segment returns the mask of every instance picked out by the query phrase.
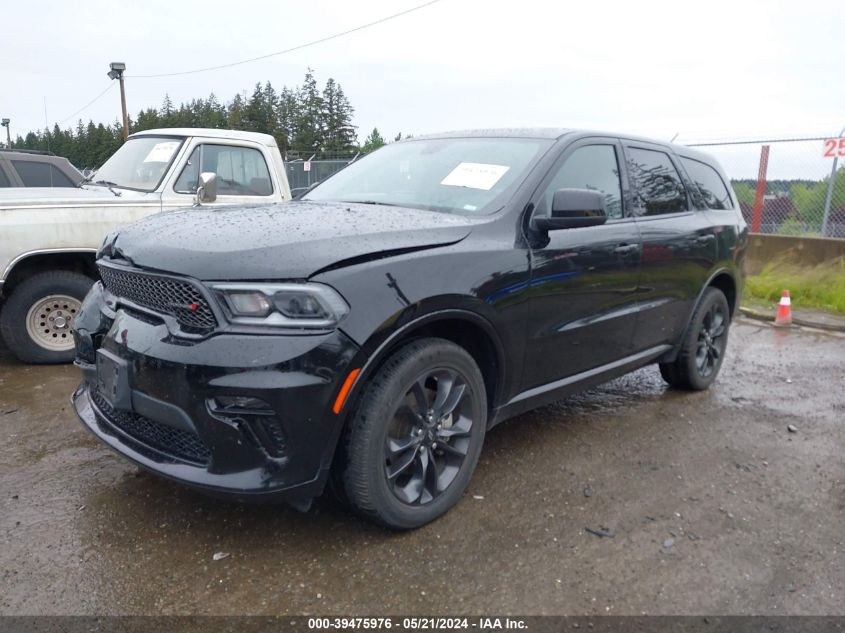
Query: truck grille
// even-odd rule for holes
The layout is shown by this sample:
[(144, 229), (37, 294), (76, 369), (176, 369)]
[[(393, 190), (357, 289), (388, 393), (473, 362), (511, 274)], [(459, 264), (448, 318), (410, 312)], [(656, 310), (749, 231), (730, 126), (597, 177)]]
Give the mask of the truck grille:
[(136, 440), (147, 446), (163, 453), (181, 460), (201, 465), (207, 464), (210, 457), (210, 451), (203, 441), (196, 435), (187, 431), (175, 428), (130, 412), (118, 411), (112, 408), (97, 390), (92, 389), (91, 396), (94, 403), (108, 422)]
[(209, 304), (200, 290), (190, 282), (180, 279), (119, 269), (104, 265), (98, 265), (99, 270), (104, 286), (114, 295), (132, 302), (140, 306), (149, 308), (157, 312), (174, 316), (184, 331), (192, 333), (206, 333), (214, 329), (217, 323)]

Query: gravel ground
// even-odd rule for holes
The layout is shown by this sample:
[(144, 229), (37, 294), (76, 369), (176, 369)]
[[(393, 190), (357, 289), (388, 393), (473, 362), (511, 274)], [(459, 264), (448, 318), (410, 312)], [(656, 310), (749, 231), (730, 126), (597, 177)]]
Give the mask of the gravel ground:
[(320, 499), (307, 515), (285, 507), (235, 505), (210, 499), (142, 472), (100, 445), (77, 422), (68, 398), (79, 377), (73, 366), (27, 367), (0, 353), (0, 614), (412, 614), (416, 613), (621, 614), (845, 614), (845, 538), (842, 528), (845, 517), (845, 337), (804, 330), (780, 330), (740, 319), (733, 328), (729, 353), (719, 381), (709, 392), (690, 394), (666, 389), (654, 366), (508, 422), (489, 433), (479, 467), (462, 502), (442, 519), (413, 533), (392, 534), (349, 516), (330, 498)]

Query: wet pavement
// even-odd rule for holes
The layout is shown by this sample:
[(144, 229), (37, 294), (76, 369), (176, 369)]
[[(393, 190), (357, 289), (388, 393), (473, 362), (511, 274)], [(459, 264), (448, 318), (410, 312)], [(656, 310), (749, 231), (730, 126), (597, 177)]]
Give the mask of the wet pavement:
[(285, 507), (239, 505), (213, 500), (142, 472), (100, 445), (78, 423), (67, 400), (79, 377), (73, 366), (26, 367), (0, 352), (0, 614), (453, 614), (464, 613), (569, 614), (845, 614), (845, 336), (796, 329), (785, 331), (742, 320), (735, 325), (723, 374), (709, 392), (692, 394), (667, 390), (654, 366), (505, 423), (488, 434), (481, 461), (463, 501), (443, 518), (413, 533), (391, 533), (347, 515), (332, 499), (322, 498), (307, 515)]

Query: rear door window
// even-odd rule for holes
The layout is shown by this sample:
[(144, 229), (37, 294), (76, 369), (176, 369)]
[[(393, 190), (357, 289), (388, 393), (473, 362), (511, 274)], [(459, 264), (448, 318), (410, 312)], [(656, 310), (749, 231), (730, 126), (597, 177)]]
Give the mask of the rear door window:
[(0, 161), (0, 187), (10, 187), (11, 185), (8, 177), (5, 172), (4, 166)]
[(75, 187), (75, 184), (63, 173), (50, 163), (31, 161), (12, 160), (12, 164), (26, 187)]
[(732, 208), (731, 196), (722, 178), (714, 168), (698, 160), (681, 157), (681, 161), (685, 170), (700, 192), (706, 205), (709, 209), (720, 210)]
[(628, 172), (632, 187), (635, 213), (640, 216), (651, 216), (683, 212), (689, 210), (686, 189), (678, 172), (667, 153), (656, 150), (626, 147)]

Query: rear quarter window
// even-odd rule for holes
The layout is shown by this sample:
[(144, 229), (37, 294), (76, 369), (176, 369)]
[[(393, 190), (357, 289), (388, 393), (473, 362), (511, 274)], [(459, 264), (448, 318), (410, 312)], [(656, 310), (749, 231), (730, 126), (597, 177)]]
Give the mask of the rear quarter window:
[(733, 206), (728, 189), (718, 172), (712, 167), (700, 161), (684, 157), (680, 158), (685, 170), (697, 187), (702, 196), (707, 208), (716, 210), (731, 209)]

